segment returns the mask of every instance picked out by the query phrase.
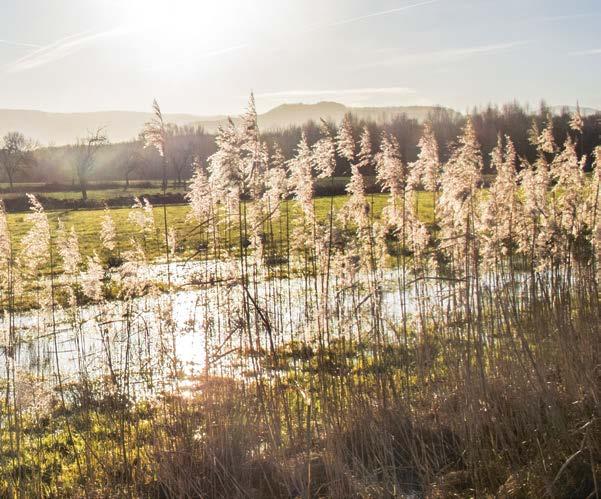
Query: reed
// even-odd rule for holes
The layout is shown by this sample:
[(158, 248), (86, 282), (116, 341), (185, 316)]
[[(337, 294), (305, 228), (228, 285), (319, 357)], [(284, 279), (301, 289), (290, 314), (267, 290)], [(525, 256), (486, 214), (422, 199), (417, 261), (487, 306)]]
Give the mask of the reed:
[[(0, 496), (9, 497), (598, 497), (601, 472), (600, 373), (601, 310), (598, 287), (601, 232), (598, 214), (601, 152), (598, 148), (593, 175), (584, 175), (586, 159), (578, 156), (579, 126), (560, 150), (554, 143), (550, 125), (530, 137), (539, 147), (539, 160), (532, 165), (517, 157), (510, 137), (500, 138), (491, 160), (498, 172), (489, 189), (482, 189), (482, 154), (469, 120), (447, 163), (441, 164), (432, 128), (426, 125), (417, 163), (405, 164), (394, 137), (386, 134), (376, 150), (366, 129), (356, 143), (347, 120), (336, 135), (324, 125), (320, 140), (312, 147), (303, 135), (294, 157), (286, 161), (279, 149), (269, 150), (262, 140), (252, 97), (239, 126), (232, 122), (217, 134), (218, 149), (205, 166), (197, 162), (189, 193), (190, 213), (184, 227), (170, 227), (166, 210), (157, 213), (146, 199), (137, 200), (128, 218), (136, 229), (127, 245), (109, 211), (104, 212), (94, 254), (82, 257), (76, 228), (56, 224), (32, 195), (29, 231), (16, 248), (3, 209), (0, 213), (0, 280), (2, 309), (3, 397), (0, 403)], [(346, 198), (314, 199), (316, 178), (330, 179), (336, 153), (348, 161), (352, 175)], [(364, 171), (375, 164), (386, 205), (381, 211), (365, 191)], [(152, 145), (161, 147), (161, 124), (146, 129)], [(180, 245), (194, 250), (178, 254)]]

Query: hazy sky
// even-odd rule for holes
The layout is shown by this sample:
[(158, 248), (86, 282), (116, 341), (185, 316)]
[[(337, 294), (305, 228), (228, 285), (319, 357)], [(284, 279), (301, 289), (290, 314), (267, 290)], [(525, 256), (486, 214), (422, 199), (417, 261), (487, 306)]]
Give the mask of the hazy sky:
[(350, 105), (385, 105), (444, 104), (463, 111), (471, 105), (514, 100), (535, 104), (543, 97), (551, 104), (575, 104), (601, 108), (601, 2), (597, 0), (220, 0), (0, 0), (0, 108), (38, 109), (51, 111), (148, 110), (155, 96), (165, 112), (187, 112), (204, 115), (241, 112), (251, 89), (255, 92), (260, 112), (283, 102), (314, 102), (330, 99)]

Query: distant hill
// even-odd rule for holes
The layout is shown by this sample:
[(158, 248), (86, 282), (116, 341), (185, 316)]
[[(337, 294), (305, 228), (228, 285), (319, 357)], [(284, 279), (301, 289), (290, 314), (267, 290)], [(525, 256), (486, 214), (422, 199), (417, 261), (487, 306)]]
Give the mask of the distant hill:
[[(12, 110), (0, 109), (0, 137), (9, 131), (19, 131), (43, 145), (63, 145), (73, 143), (77, 138), (103, 126), (111, 142), (122, 142), (136, 138), (146, 122), (151, 119), (151, 114), (146, 112), (118, 111), (71, 113), (52, 113), (33, 110)], [(432, 111), (441, 108), (434, 106), (362, 107), (350, 107), (334, 102), (321, 102), (314, 104), (282, 104), (258, 116), (259, 125), (264, 131), (302, 125), (311, 120), (317, 122), (320, 118), (339, 123), (345, 114), (349, 112), (359, 119), (372, 120), (379, 123), (388, 122), (403, 114), (422, 123)], [(227, 124), (228, 116), (202, 116), (190, 114), (165, 114), (166, 121), (180, 126), (190, 124), (203, 126), (207, 132), (214, 133), (218, 127)], [(550, 111), (559, 116), (563, 111), (571, 112), (575, 111), (575, 106), (552, 106)], [(582, 107), (581, 112), (585, 116), (601, 113), (597, 109)], [(448, 108), (442, 109), (460, 116), (458, 112)]]
[[(269, 111), (258, 116), (258, 122), (261, 129), (266, 130), (271, 130), (295, 126), (300, 126), (310, 121), (318, 121), (322, 119), (339, 123), (346, 113), (352, 113), (356, 118), (376, 121), (380, 123), (387, 122), (403, 114), (410, 118), (416, 119), (421, 122), (427, 118), (428, 114), (438, 108), (434, 106), (369, 107), (348, 107), (342, 104), (334, 102), (321, 102), (314, 104), (283, 104), (274, 108)], [(203, 125), (207, 131), (214, 132), (218, 126), (227, 124), (227, 118), (217, 120), (199, 120), (197, 124)], [(460, 114), (453, 110), (446, 109), (453, 113)]]
[[(123, 142), (137, 137), (143, 126), (151, 117), (150, 113), (141, 112), (119, 111), (76, 113), (53, 113), (31, 110), (0, 110), (0, 137), (9, 131), (19, 131), (43, 145), (62, 145), (73, 143), (76, 138), (103, 126), (111, 142)], [(301, 125), (310, 120), (317, 121), (321, 118), (337, 122), (341, 120), (345, 113), (350, 112), (360, 119), (369, 119), (379, 122), (388, 121), (401, 114), (423, 121), (434, 108), (426, 106), (390, 107), (349, 107), (333, 102), (323, 102), (315, 104), (283, 104), (259, 116), (259, 126), (265, 130), (283, 128), (293, 125)], [(180, 125), (191, 124), (202, 125), (209, 134), (215, 132), (219, 126), (227, 123), (227, 116), (202, 116), (187, 114), (166, 114), (165, 118), (168, 122)]]
[[(110, 140), (114, 142), (126, 141), (137, 137), (144, 124), (151, 119), (151, 114), (143, 112), (115, 111), (79, 113), (53, 113), (31, 110), (0, 110), (0, 136), (9, 131), (19, 131), (43, 145), (63, 145), (72, 143), (79, 137), (83, 136), (89, 131), (94, 131), (100, 127), (104, 128)], [(199, 120), (199, 116), (183, 114), (168, 114), (164, 116), (168, 122), (180, 125), (188, 124)], [(223, 117), (214, 117), (207, 120), (215, 120), (224, 119)]]
[[(553, 106), (550, 108), (553, 113), (557, 115), (560, 115), (565, 112), (572, 113), (576, 111), (576, 106), (567, 106)], [(580, 108), (581, 115), (585, 117), (590, 116), (597, 114), (601, 112), (597, 109), (585, 107)]]

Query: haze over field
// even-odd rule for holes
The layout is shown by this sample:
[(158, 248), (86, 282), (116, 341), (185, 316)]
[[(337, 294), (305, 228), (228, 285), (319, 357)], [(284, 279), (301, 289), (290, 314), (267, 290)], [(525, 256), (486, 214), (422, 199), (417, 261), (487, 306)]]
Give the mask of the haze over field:
[[(143, 126), (151, 117), (151, 113), (124, 111), (115, 111), (84, 113), (51, 113), (23, 110), (0, 110), (0, 136), (17, 129), (43, 145), (62, 145), (73, 143), (82, 133), (102, 126), (111, 142), (122, 142), (136, 138)], [(324, 102), (310, 105), (298, 104), (288, 104), (279, 106), (259, 116), (259, 124), (265, 130), (270, 130), (302, 125), (309, 121), (318, 122), (321, 118), (339, 123), (346, 112), (352, 112), (356, 117), (381, 122), (389, 121), (400, 114), (423, 121), (433, 108), (429, 106), (354, 108), (331, 102)], [(227, 116), (198, 116), (186, 114), (165, 114), (165, 121), (178, 125), (201, 125), (207, 133), (215, 133), (218, 127), (227, 124)]]
[[(17, 129), (41, 145), (54, 145), (58, 146), (70, 144), (87, 131), (102, 127), (111, 142), (122, 142), (136, 139), (142, 127), (153, 116), (147, 112), (117, 111), (70, 113), (50, 113), (38, 111), (0, 109), (0, 136)], [(271, 131), (296, 126), (302, 126), (311, 121), (319, 122), (321, 118), (339, 125), (346, 113), (351, 113), (355, 118), (371, 121), (380, 124), (390, 122), (395, 118), (404, 115), (421, 123), (438, 107), (430, 106), (349, 107), (335, 102), (321, 102), (314, 104), (282, 104), (258, 116), (258, 123), (264, 131)], [(199, 116), (187, 114), (164, 114), (166, 122), (180, 126), (187, 125), (202, 126), (205, 132), (213, 134), (217, 131), (218, 127), (227, 125), (228, 116)], [(550, 109), (557, 114), (566, 109), (574, 111), (570, 106), (556, 106)], [(581, 108), (582, 116), (588, 116), (599, 111), (589, 108)], [(450, 113), (458, 116), (462, 113), (447, 109)], [(239, 120), (233, 116), (234, 121)]]

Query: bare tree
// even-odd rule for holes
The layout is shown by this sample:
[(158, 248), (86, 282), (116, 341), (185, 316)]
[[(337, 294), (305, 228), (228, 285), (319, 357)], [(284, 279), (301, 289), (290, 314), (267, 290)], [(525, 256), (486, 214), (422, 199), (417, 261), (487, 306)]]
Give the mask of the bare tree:
[(87, 188), (89, 175), (94, 167), (96, 154), (102, 147), (108, 144), (108, 140), (101, 127), (92, 133), (90, 132), (86, 137), (78, 139), (74, 149), (74, 166), (79, 182), (83, 200), (87, 200)]
[(2, 147), (0, 150), (0, 161), (8, 179), (11, 191), (12, 189), (15, 175), (27, 169), (35, 164), (35, 160), (33, 152), (36, 147), (35, 143), (19, 132), (8, 132), (2, 139)]
[(179, 127), (175, 125), (169, 125), (167, 129), (167, 140), (169, 148), (169, 159), (175, 173), (174, 185), (179, 186), (183, 185), (183, 177), (186, 170), (190, 170), (195, 157), (199, 155), (199, 148), (197, 142), (197, 135), (202, 134), (202, 128), (197, 128), (189, 126)]
[(139, 142), (131, 142), (126, 144), (118, 158), (118, 160), (122, 168), (125, 182), (124, 190), (128, 190), (132, 174), (142, 169), (147, 161), (141, 150)]

